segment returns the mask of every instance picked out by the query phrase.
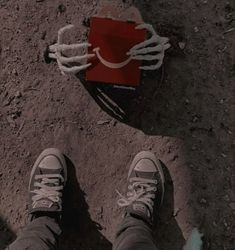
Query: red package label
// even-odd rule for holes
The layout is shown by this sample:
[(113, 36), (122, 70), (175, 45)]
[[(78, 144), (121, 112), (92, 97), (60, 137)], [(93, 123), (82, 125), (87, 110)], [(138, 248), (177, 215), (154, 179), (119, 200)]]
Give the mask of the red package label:
[[(128, 22), (114, 20), (106, 18), (92, 17), (91, 20), (90, 30), (88, 38), (88, 42), (92, 45), (89, 49), (88, 53), (94, 53), (93, 49), (99, 48), (99, 56), (105, 61), (116, 65), (128, 60), (130, 56), (126, 54), (133, 46), (145, 40), (146, 32), (145, 30), (139, 30), (134, 28), (138, 25), (137, 24)], [(93, 57), (95, 58), (89, 59), (92, 64), (86, 71), (86, 80), (91, 81), (114, 84), (134, 87), (140, 84), (141, 71), (139, 68), (141, 65), (141, 61), (137, 60), (130, 60), (124, 67), (118, 68), (111, 68), (102, 63), (98, 56)]]

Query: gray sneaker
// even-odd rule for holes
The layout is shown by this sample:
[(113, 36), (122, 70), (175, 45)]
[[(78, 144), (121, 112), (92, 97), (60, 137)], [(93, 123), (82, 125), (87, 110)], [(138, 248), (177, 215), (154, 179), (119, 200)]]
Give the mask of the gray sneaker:
[(30, 213), (41, 212), (62, 212), (62, 196), (63, 190), (67, 180), (67, 169), (65, 159), (62, 153), (58, 149), (50, 148), (43, 151), (37, 159), (35, 163), (31, 172), (29, 184), (29, 197), (30, 195), (29, 211)]
[(125, 197), (118, 192), (121, 197), (118, 201), (118, 205), (121, 207), (126, 207), (126, 213), (131, 215), (142, 219), (152, 225), (154, 220), (154, 211), (159, 208), (162, 203), (164, 195), (164, 175), (162, 167), (160, 162), (152, 152), (144, 151), (137, 154), (134, 159), (130, 167), (128, 175), (128, 189), (127, 193)]

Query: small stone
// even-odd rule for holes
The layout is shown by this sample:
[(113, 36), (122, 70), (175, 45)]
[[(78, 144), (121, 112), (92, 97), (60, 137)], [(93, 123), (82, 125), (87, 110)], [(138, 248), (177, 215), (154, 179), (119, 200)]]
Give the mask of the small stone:
[(174, 154), (171, 158), (170, 160), (172, 161), (176, 161), (179, 157), (179, 156)]
[(41, 39), (44, 40), (45, 40), (45, 39), (47, 32), (45, 31), (44, 30), (41, 34)]
[(223, 158), (227, 158), (227, 155), (223, 153), (221, 153), (221, 155)]
[(17, 75), (18, 75), (17, 71), (18, 70), (14, 69), (12, 70), (12, 74)]
[(179, 42), (178, 44), (181, 50), (183, 50), (185, 48), (186, 44), (185, 42)]
[(16, 126), (15, 122), (11, 116), (7, 116), (6, 120), (7, 118), (7, 120), (10, 125), (10, 127), (15, 128)]
[(217, 224), (214, 220), (213, 223), (212, 223), (214, 227), (217, 227)]
[(15, 119), (21, 116), (21, 111), (16, 109), (17, 110), (15, 110), (11, 113), (11, 117), (14, 119)]
[(0, 179), (3, 175), (4, 174), (0, 172)]
[(193, 123), (195, 123), (199, 121), (199, 117), (196, 115), (195, 115), (192, 120)]
[(52, 60), (49, 56), (49, 52), (50, 52), (49, 50), (49, 46), (45, 46), (47, 47), (44, 47), (43, 51), (41, 52), (41, 56), (46, 63), (48, 64), (52, 62)]
[(195, 169), (195, 166), (193, 164), (189, 164), (189, 167), (193, 169)]
[(225, 103), (224, 102), (224, 99), (222, 99), (218, 102), (221, 104)]
[(22, 97), (22, 95), (20, 91), (17, 91), (15, 95), (16, 98), (18, 98)]
[(224, 220), (223, 222), (225, 227), (227, 228), (228, 227), (228, 223)]
[(26, 156), (26, 158), (30, 157), (31, 155), (32, 154), (28, 151), (25, 156)]
[(199, 30), (197, 26), (194, 27), (194, 31), (196, 34)]
[(233, 134), (231, 130), (228, 129), (227, 132), (228, 134), (232, 135)]
[(9, 98), (7, 99), (3, 102), (3, 106), (7, 106), (10, 105), (11, 101)]
[(173, 213), (173, 217), (177, 217), (178, 215), (181, 210), (181, 208), (176, 208), (174, 212)]
[(234, 203), (230, 203), (229, 205), (233, 211), (234, 209), (235, 211), (235, 203), (233, 202)]
[(227, 1), (225, 7), (226, 12), (230, 12), (234, 10), (233, 9), (230, 3), (228, 2), (230, 1)]
[(112, 125), (115, 127), (117, 125), (117, 121), (115, 120), (114, 119)]
[(36, 87), (40, 84), (40, 80), (38, 79), (37, 79), (33, 82), (33, 86)]
[(95, 211), (96, 214), (99, 219), (102, 219), (103, 217), (103, 207), (99, 207), (101, 208), (96, 208)]
[(189, 104), (190, 103), (189, 99), (185, 99), (185, 104)]
[(200, 204), (205, 204), (203, 205), (207, 204), (207, 200), (205, 198), (201, 198), (203, 199), (200, 199), (199, 203), (200, 201)]
[(59, 14), (60, 13), (64, 13), (66, 11), (66, 7), (62, 4), (61, 3), (58, 7)]
[(18, 98), (16, 98), (15, 103), (15, 104), (19, 104), (20, 103), (20, 99)]
[(227, 195), (223, 196), (223, 199), (228, 202), (229, 201), (230, 201), (229, 195), (225, 194)]
[(101, 120), (96, 123), (99, 125), (105, 125), (110, 123), (110, 120)]
[(90, 19), (88, 18), (84, 18), (82, 22), (83, 26), (88, 27), (90, 27)]
[(16, 119), (17, 117), (18, 116), (14, 113), (11, 115), (12, 119)]

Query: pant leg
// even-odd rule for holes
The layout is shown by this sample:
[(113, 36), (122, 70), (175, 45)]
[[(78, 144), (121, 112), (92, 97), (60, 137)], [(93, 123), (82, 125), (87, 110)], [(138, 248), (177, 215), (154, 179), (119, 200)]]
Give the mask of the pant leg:
[(19, 236), (7, 249), (8, 250), (52, 250), (56, 249), (57, 245), (58, 238), (61, 233), (61, 229), (59, 224), (55, 218), (52, 218), (47, 216), (43, 216), (37, 218), (30, 222), (30, 223), (22, 232)]
[(152, 231), (149, 225), (142, 220), (128, 215), (123, 220), (123, 221), (120, 226), (116, 235), (116, 238), (113, 246), (113, 250), (157, 250), (156, 246), (155, 246), (152, 234)]

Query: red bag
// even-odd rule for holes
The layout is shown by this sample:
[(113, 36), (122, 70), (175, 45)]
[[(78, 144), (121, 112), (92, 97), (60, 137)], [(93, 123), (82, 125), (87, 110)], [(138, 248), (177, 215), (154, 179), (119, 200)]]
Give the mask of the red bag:
[[(127, 60), (129, 56), (125, 54), (135, 45), (145, 40), (146, 32), (145, 30), (138, 30), (134, 28), (138, 25), (137, 24), (128, 22), (114, 20), (106, 18), (92, 17), (91, 20), (90, 30), (88, 38), (88, 42), (93, 45), (89, 49), (89, 53), (94, 53), (93, 50), (95, 48), (100, 48), (99, 52), (101, 57), (106, 61), (115, 64), (120, 63)], [(133, 87), (139, 86), (140, 82), (141, 71), (138, 67), (141, 66), (141, 61), (137, 60), (131, 60), (128, 64), (121, 68), (110, 68), (104, 65), (97, 56), (89, 60), (93, 63), (86, 71), (86, 80), (91, 81), (121, 85)]]

